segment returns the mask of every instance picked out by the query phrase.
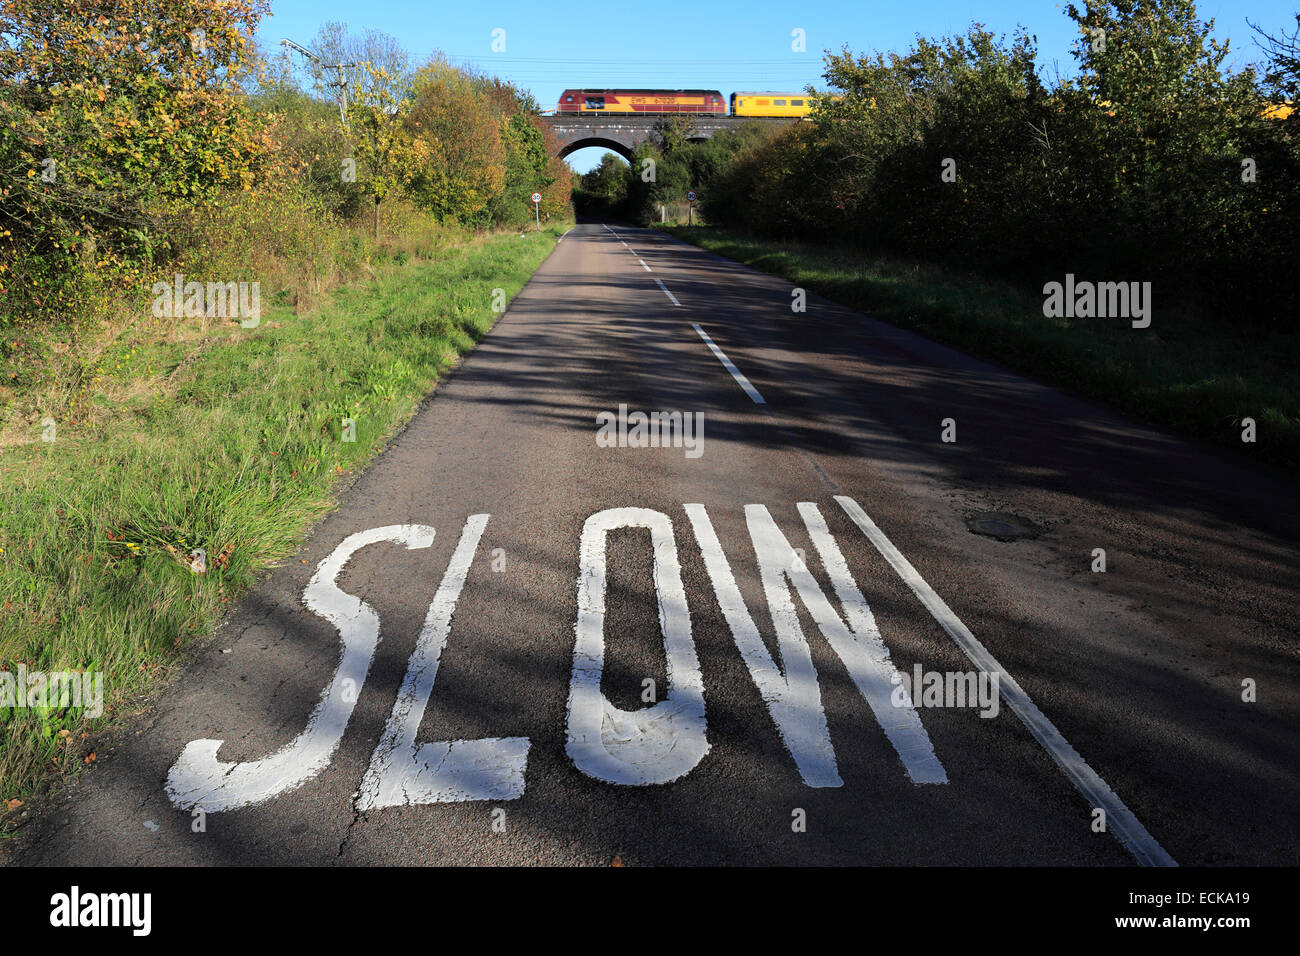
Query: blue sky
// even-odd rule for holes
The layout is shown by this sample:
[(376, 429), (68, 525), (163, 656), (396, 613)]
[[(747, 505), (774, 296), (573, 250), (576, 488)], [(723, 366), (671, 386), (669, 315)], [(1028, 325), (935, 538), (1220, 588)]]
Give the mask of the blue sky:
[[(339, 20), (357, 34), (371, 28), (397, 37), (418, 62), (438, 49), (460, 64), (467, 62), (531, 90), (544, 108), (552, 108), (566, 86), (704, 88), (723, 91), (799, 89), (808, 84), (820, 85), (822, 51), (849, 46), (855, 53), (908, 48), (918, 32), (929, 37), (964, 31), (974, 19), (1008, 36), (1020, 24), (1038, 37), (1039, 61), (1051, 72), (1071, 73), (1074, 65), (1068, 49), (1076, 34), (1062, 4), (1051, 0), (809, 0), (803, 3), (727, 0), (688, 0), (547, 2), (543, 0), (481, 0), (475, 3), (429, 3), (412, 0), (272, 0), (272, 15), (264, 20), (257, 36), (269, 48), (284, 36), (308, 46), (324, 23)], [(1232, 40), (1233, 60), (1239, 63), (1258, 58), (1246, 18), (1275, 33), (1293, 24), (1298, 0), (1201, 0), (1197, 7), (1203, 19), (1215, 18), (1217, 34)], [(569, 158), (580, 172), (595, 164), (601, 151), (583, 149)], [(792, 30), (803, 29), (807, 52), (792, 51)], [(504, 29), (505, 51), (493, 52), (493, 30)]]

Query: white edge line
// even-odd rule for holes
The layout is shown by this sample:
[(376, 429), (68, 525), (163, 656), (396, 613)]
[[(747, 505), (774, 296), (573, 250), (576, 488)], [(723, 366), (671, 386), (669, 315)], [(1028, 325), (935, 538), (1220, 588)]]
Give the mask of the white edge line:
[[(638, 261), (645, 269), (648, 272), (652, 271), (651, 269), (642, 259), (638, 258)], [(676, 302), (675, 298), (674, 300), (675, 304)]]
[(1143, 866), (1178, 866), (1175, 862), (1107, 784), (1083, 759), (1015, 681), (930, 586), (853, 499), (836, 494), (835, 499), (854, 522), (866, 535), (959, 647), (977, 667), (986, 672), (999, 674), (999, 690), (1002, 697), (1094, 809), (1105, 809), (1107, 826)]
[(692, 323), (693, 327), (701, 337), (705, 343), (751, 399), (755, 404), (766, 405), (765, 400), (747, 379), (698, 324)]

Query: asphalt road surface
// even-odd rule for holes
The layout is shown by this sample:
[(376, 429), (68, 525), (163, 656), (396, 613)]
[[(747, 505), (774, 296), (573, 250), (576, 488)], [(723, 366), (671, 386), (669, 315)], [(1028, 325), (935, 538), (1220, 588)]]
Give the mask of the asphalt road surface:
[[(1250, 463), (1165, 437), (1043, 385), (816, 298), (795, 313), (791, 286), (650, 231), (585, 222), (567, 234), (480, 347), (448, 378), (302, 546), (233, 611), (192, 663), (18, 842), (16, 862), (50, 864), (663, 864), (1300, 864), (1300, 677), (1296, 659), (1298, 502), (1294, 487)], [(659, 422), (660, 447), (636, 447), (645, 427), (635, 412), (681, 413)]]

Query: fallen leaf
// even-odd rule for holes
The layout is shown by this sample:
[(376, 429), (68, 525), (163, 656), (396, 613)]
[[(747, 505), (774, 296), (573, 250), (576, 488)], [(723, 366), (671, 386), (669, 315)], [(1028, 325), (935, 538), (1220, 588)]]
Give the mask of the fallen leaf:
[(94, 762), (96, 759), (96, 752), (92, 752), (84, 758), (84, 762), (88, 764)]
[(611, 867), (625, 867), (621, 859), (621, 856), (616, 855), (611, 862)]
[(12, 811), (23, 805), (22, 801), (18, 799), (12, 799), (6, 802), (6, 808)]

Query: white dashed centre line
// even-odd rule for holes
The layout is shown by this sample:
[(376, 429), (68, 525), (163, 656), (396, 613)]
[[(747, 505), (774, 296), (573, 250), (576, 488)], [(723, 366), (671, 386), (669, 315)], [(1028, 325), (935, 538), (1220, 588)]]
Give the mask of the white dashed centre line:
[[(681, 303), (676, 298), (673, 294), (664, 284), (662, 280), (656, 278), (655, 280), (661, 289), (676, 307), (681, 307)], [(646, 271), (650, 271), (648, 266)]]
[(692, 327), (696, 330), (706, 344), (755, 404), (766, 405), (764, 398), (698, 324), (692, 323)]
[[(644, 267), (647, 272), (653, 271), (651, 269), (642, 259), (638, 258), (638, 262)], [(670, 297), (671, 299), (671, 293), (669, 293)], [(662, 288), (662, 283), (660, 283), (660, 284)], [(676, 302), (675, 298), (674, 300), (675, 304)]]

